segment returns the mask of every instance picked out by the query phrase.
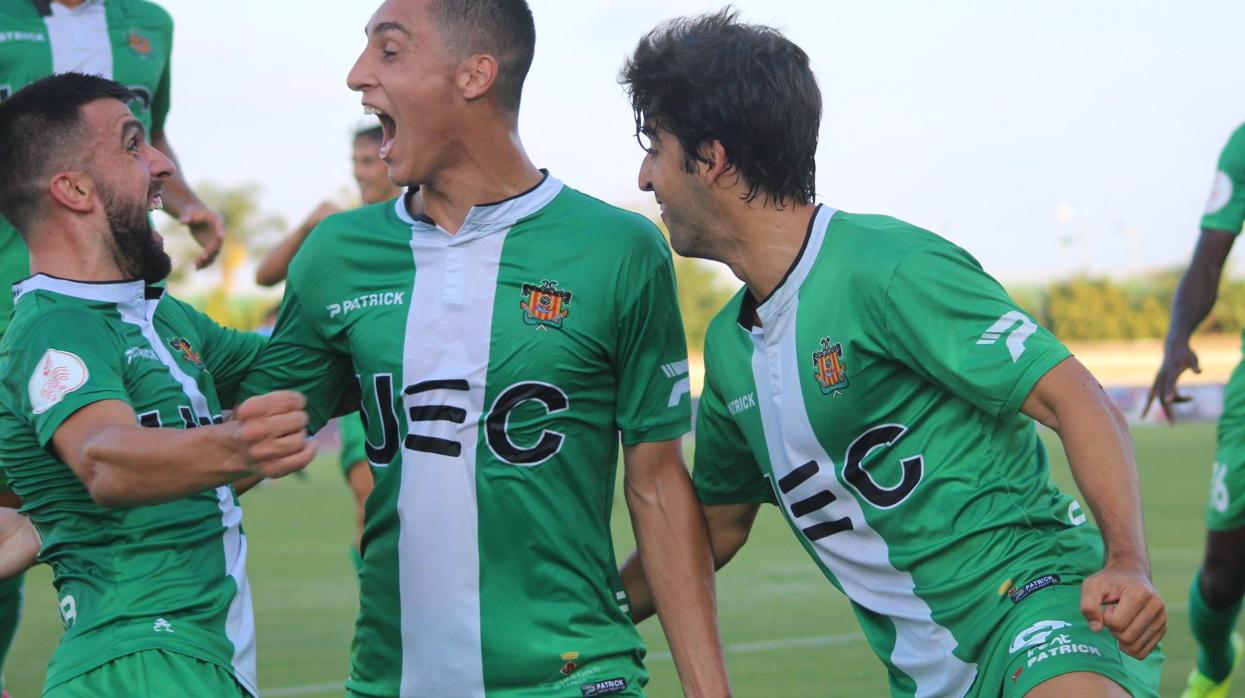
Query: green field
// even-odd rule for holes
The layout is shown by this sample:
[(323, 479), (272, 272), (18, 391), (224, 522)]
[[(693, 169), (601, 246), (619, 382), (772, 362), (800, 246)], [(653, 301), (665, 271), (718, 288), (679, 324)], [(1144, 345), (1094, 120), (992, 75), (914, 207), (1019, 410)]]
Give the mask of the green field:
[[(288, 478), (244, 496), (252, 582), (258, 629), (260, 683), (264, 696), (339, 696), (346, 671), (355, 604), (355, 585), (347, 553), (352, 524), (350, 497), (332, 461), (323, 458), (313, 465), (306, 479)], [(867, 648), (845, 601), (824, 579), (798, 545), (775, 510), (763, 511), (747, 548), (717, 577), (721, 622), (735, 695), (761, 698), (831, 696), (852, 697), (885, 696), (883, 669)], [(1170, 624), (1163, 695), (1176, 696), (1192, 663), (1192, 646), (1187, 627), (1186, 592), (1201, 550), (1203, 506), (1213, 452), (1214, 426), (1198, 423), (1175, 428), (1145, 427), (1134, 431), (1144, 491), (1148, 533), (1156, 583), (1169, 604)], [(48, 569), (42, 565), (27, 576), (26, 616), (5, 672), (13, 698), (37, 697), (48, 656), (61, 633)], [(651, 621), (640, 626), (650, 648), (650, 695), (660, 698), (682, 695), (659, 625)], [(621, 500), (615, 506), (615, 534), (620, 555), (632, 549), (629, 526)], [(1061, 460), (1056, 466), (1055, 478), (1068, 489), (1071, 480)], [(1245, 696), (1244, 680), (1234, 695)]]

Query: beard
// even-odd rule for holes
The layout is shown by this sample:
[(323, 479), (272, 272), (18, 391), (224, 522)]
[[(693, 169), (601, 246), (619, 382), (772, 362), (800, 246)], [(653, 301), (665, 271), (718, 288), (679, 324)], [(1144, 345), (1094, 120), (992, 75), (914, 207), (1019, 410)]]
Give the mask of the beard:
[(171, 271), (171, 260), (156, 237), (148, 215), (148, 197), (138, 201), (125, 201), (106, 185), (99, 183), (99, 188), (104, 202), (105, 212), (111, 235), (110, 251), (115, 263), (127, 279), (141, 279), (149, 285), (164, 280)]

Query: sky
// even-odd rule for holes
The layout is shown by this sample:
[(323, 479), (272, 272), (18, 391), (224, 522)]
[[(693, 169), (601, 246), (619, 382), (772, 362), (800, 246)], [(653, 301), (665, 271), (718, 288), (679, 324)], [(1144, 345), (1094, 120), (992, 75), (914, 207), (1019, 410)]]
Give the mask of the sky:
[[(808, 52), (824, 97), (817, 180), (819, 202), (848, 211), (890, 214), (937, 232), (971, 251), (993, 275), (1010, 282), (1033, 282), (1085, 272), (1118, 276), (1188, 263), (1221, 147), (1245, 117), (1245, 3), (1229, 0), (1177, 3), (1166, 0), (1048, 0), (1039, 4), (977, 0), (738, 0), (744, 20), (776, 26)], [(344, 78), (364, 44), (364, 29), (376, 0), (161, 0), (176, 22), (173, 68), (173, 106), (166, 129), (188, 178), (228, 186), (256, 181), (262, 188), (262, 208), (295, 225), (320, 201), (350, 188), (350, 133), (371, 123)], [(628, 102), (615, 77), (639, 37), (666, 18), (718, 9), (722, 3), (696, 0), (530, 0), (537, 26), (536, 57), (524, 93), (519, 132), (533, 161), (573, 187), (619, 205), (652, 213), (652, 198), (635, 187), (640, 158)]]

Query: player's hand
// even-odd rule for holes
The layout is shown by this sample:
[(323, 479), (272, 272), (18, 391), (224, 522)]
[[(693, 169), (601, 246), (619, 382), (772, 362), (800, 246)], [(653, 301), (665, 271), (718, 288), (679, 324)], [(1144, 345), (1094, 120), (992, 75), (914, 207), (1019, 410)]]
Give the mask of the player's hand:
[(1187, 370), (1192, 370), (1196, 375), (1201, 373), (1197, 356), (1186, 343), (1173, 347), (1168, 347), (1165, 351), (1163, 362), (1157, 374), (1142, 411), (1143, 419), (1147, 414), (1154, 401), (1157, 400), (1167, 421), (1172, 425), (1176, 422), (1171, 408), (1173, 404), (1188, 402), (1192, 398), (1177, 392), (1176, 383), (1181, 374)]
[(315, 457), (315, 448), (308, 439), (306, 428), (308, 420), (304, 395), (293, 391), (276, 391), (252, 397), (241, 404), (233, 413), (235, 436), (235, 452), (250, 473), (268, 478), (278, 478), (305, 467)]
[(325, 218), (342, 210), (334, 203), (327, 201), (323, 201), (317, 207), (306, 219), (302, 224), (302, 228), (309, 232)]
[(1082, 586), (1081, 611), (1095, 633), (1105, 627), (1114, 635), (1124, 653), (1139, 659), (1146, 657), (1163, 637), (1167, 627), (1167, 616), (1164, 602), (1155, 589), (1148, 574), (1143, 571), (1109, 564), (1106, 568), (1086, 579)]
[(201, 269), (206, 267), (214, 261), (221, 250), (224, 241), (225, 229), (223, 218), (216, 212), (201, 204), (191, 204), (183, 209), (178, 219), (180, 223), (188, 227), (192, 236), (202, 249), (195, 263), (196, 268)]

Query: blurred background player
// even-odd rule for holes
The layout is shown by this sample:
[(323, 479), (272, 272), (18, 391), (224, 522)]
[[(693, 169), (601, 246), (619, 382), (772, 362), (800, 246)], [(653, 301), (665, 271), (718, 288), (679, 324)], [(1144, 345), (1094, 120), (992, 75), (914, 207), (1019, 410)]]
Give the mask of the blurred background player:
[(256, 696), (254, 626), (246, 564), (247, 544), (233, 483), (259, 476), (277, 477), (306, 465), (315, 454), (307, 439), (303, 396), (289, 392), (260, 395), (239, 405), (229, 423), (222, 422), (222, 407), (234, 404), (240, 380), (265, 343), (257, 334), (225, 329), (160, 287), (172, 264), (148, 218), (175, 169), (170, 159), (147, 142), (144, 128), (126, 105), (132, 94), (116, 81), (67, 72), (36, 81), (0, 104), (0, 211), (18, 228), (28, 249), (31, 276), (14, 285), (15, 307), (11, 326), (0, 344), (0, 463), (43, 538), (39, 556), (52, 567), (65, 633), (49, 665), (43, 696)]
[[(72, 71), (97, 75), (123, 83), (135, 94), (129, 106), (147, 130), (152, 144), (176, 163), (176, 159), (164, 127), (170, 104), (170, 66), (173, 24), (167, 12), (154, 3), (143, 0), (0, 0), (0, 32), (7, 36), (0, 44), (0, 101), (26, 85), (51, 74)], [(221, 217), (202, 203), (179, 171), (165, 186), (165, 210), (187, 226), (203, 251), (195, 263), (201, 268), (211, 263), (220, 249), (225, 229)], [(27, 252), (14, 227), (0, 216), (0, 288), (5, 288), (28, 274)], [(22, 577), (0, 582), (0, 683), (2, 687), (2, 667), (19, 620)], [(9, 323), (13, 300), (7, 291), (0, 294), (0, 337)], [(20, 506), (0, 474), (0, 506)]]
[[(1197, 662), (1188, 679), (1184, 698), (1227, 698), (1233, 671), (1240, 664), (1245, 644), (1234, 630), (1245, 592), (1245, 361), (1237, 365), (1224, 391), (1224, 408), (1218, 424), (1217, 451), (1213, 466), (1206, 515), (1207, 531), (1204, 556), (1189, 592), (1189, 618), (1198, 649)], [(1170, 326), (1164, 344), (1164, 358), (1146, 402), (1145, 413), (1156, 400), (1169, 422), (1175, 423), (1171, 405), (1189, 400), (1177, 391), (1176, 382), (1187, 369), (1199, 374), (1198, 358), (1189, 345), (1191, 336), (1215, 305), (1225, 262), (1245, 220), (1245, 124), (1235, 131), (1223, 149), (1191, 262), (1181, 279), (1172, 306)]]
[[(358, 186), (361, 203), (366, 206), (394, 199), (401, 191), (388, 179), (388, 165), (378, 156), (384, 132), (380, 125), (358, 130), (353, 137), (352, 164), (354, 178)], [(358, 416), (351, 414), (338, 419), (341, 437), (340, 466), (355, 499), (357, 516), (357, 533), (353, 554), (356, 566), (361, 564), (358, 549), (362, 533), (365, 502), (373, 487), (372, 474), (367, 460), (363, 427)], [(341, 210), (330, 201), (324, 201), (288, 236), (281, 241), (259, 264), (256, 274), (256, 283), (263, 286), (273, 286), (286, 279), (290, 262), (310, 233), (324, 218)]]
[[(850, 598), (869, 645), (886, 668), (893, 697), (1157, 697), (1162, 652), (1155, 649), (1167, 626), (1164, 604), (1152, 585), (1142, 525), (1139, 485), (1126, 421), (1093, 377), (1052, 334), (1031, 320), (968, 253), (937, 235), (887, 216), (852, 214), (815, 203), (815, 157), (823, 102), (806, 53), (773, 28), (739, 23), (730, 11), (662, 24), (642, 39), (622, 71), (645, 150), (638, 185), (655, 196), (676, 253), (723, 262), (746, 285), (711, 322), (705, 343), (705, 382), (697, 414), (694, 480), (706, 513), (716, 562), (725, 565), (748, 539), (761, 503), (775, 503), (823, 574)], [(1055, 430), (1100, 530), (1088, 523), (1076, 500), (1055, 489), (1035, 421)], [(634, 618), (650, 613), (643, 571), (633, 557), (623, 569)]]

